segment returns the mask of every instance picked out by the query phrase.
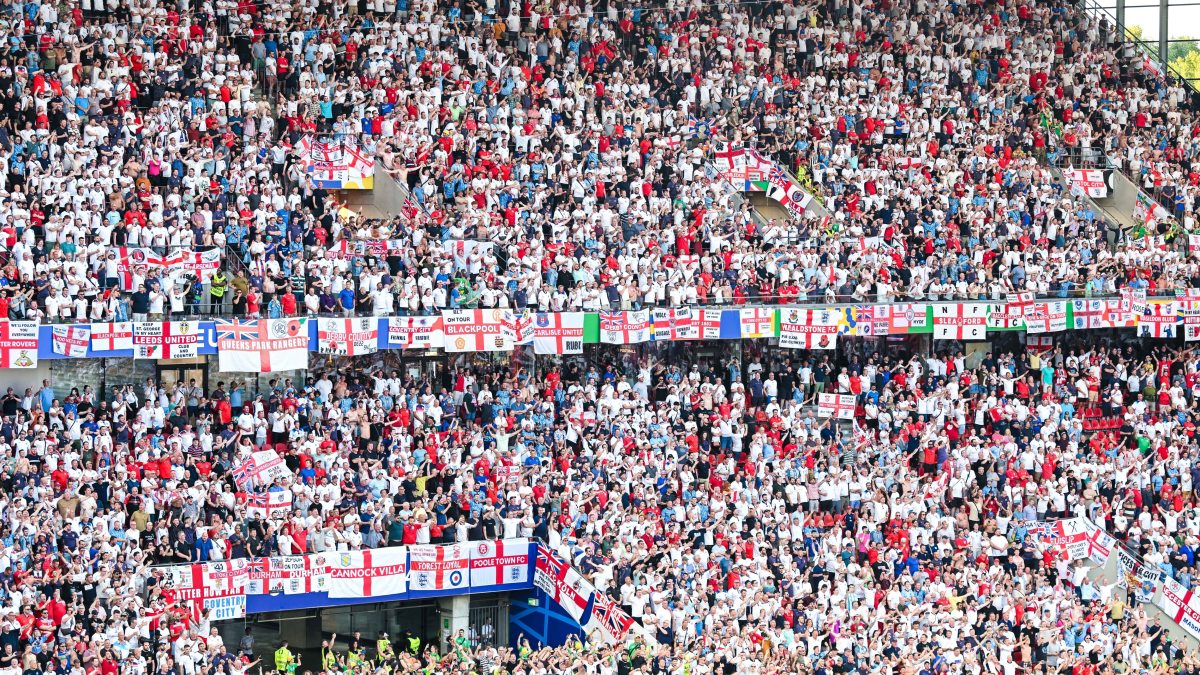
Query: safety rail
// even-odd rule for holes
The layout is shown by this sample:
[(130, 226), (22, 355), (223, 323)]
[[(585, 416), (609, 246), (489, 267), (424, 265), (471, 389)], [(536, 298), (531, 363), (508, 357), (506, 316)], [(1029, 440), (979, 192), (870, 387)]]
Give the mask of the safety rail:
[[(1008, 300), (1004, 297), (961, 296), (954, 294), (938, 294), (931, 296), (898, 295), (882, 301), (871, 298), (853, 298), (839, 294), (833, 301), (824, 301), (799, 298), (782, 301), (776, 296), (751, 295), (725, 302), (693, 303), (680, 304), (635, 302), (629, 306), (592, 308), (569, 310), (583, 312), (628, 311), (681, 308), (700, 309), (752, 309), (762, 307), (793, 307), (801, 309), (821, 309), (902, 304), (931, 304), (951, 302), (1003, 304)], [(365, 314), (350, 312), (301, 312), (277, 318), (374, 318), (440, 316), (442, 312), (463, 309), (494, 309), (477, 307), (464, 307), (461, 302), (457, 307), (439, 307), (434, 310), (414, 312), (400, 310), (387, 315)], [(1084, 288), (1048, 293), (1034, 293), (1032, 299), (1038, 301), (1093, 300), (1121, 300), (1122, 296), (1111, 294), (1094, 294)], [(166, 314), (152, 321), (223, 320), (253, 320), (268, 318), (265, 311), (258, 315), (201, 312), (190, 314)], [(1154, 300), (1182, 299), (1178, 292), (1190, 290), (1200, 292), (1200, 289), (1169, 289), (1147, 294), (1146, 298)], [(73, 325), (81, 322), (43, 319), (41, 325)], [(106, 318), (95, 322), (130, 321), (131, 319)], [(530, 311), (541, 312), (535, 307), (526, 307)]]

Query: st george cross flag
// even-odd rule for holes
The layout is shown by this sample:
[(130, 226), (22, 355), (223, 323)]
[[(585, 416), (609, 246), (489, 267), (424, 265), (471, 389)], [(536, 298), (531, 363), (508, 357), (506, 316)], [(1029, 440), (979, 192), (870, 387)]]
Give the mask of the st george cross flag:
[(775, 336), (775, 316), (776, 310), (771, 308), (740, 309), (741, 331), (741, 338), (767, 338)]
[(947, 340), (985, 340), (986, 332), (987, 305), (983, 303), (943, 303), (934, 306), (934, 339)]
[(652, 341), (669, 341), (694, 339), (697, 332), (695, 324), (695, 310), (688, 308), (671, 309), (667, 308), (656, 308), (651, 310), (652, 330)]
[(890, 334), (907, 334), (917, 332), (927, 332), (928, 322), (928, 304), (900, 303), (892, 306), (890, 316)]
[(329, 583), (329, 562), (336, 555), (335, 551), (314, 554), (286, 556), (258, 557), (250, 559), (250, 578), (246, 590), (247, 594), (257, 595), (276, 594), (281, 593), (285, 595), (322, 592), (328, 591)]
[(168, 256), (161, 261), (164, 267), (169, 271), (195, 276), (203, 283), (208, 283), (214, 274), (221, 266), (221, 248), (212, 248), (204, 251), (182, 250)]
[(607, 344), (635, 344), (649, 341), (651, 337), (649, 310), (636, 311), (600, 312), (599, 318), (600, 330), (600, 342)]
[(52, 331), (52, 347), (53, 353), (70, 357), (82, 357), (86, 356), (91, 337), (91, 328), (88, 324), (79, 326), (53, 326)]
[(1107, 327), (1105, 319), (1105, 301), (1094, 299), (1073, 300), (1073, 326), (1074, 330), (1089, 329), (1097, 329)]
[(1105, 305), (1104, 316), (1104, 326), (1114, 328), (1124, 328), (1135, 327), (1137, 324), (1137, 320), (1132, 308), (1133, 304), (1130, 299), (1123, 298), (1118, 300), (1108, 300), (1104, 301)]
[(504, 335), (514, 346), (530, 344), (534, 341), (534, 318), (533, 313), (526, 309), (504, 311), (502, 322)]
[(1010, 304), (994, 303), (988, 305), (988, 312), (986, 325), (989, 330), (1018, 330), (1025, 328), (1025, 319), (1024, 310), (1014, 310)]
[(470, 584), (473, 590), (515, 583), (525, 583), (529, 581), (529, 540), (523, 538), (505, 539), (506, 540), (472, 542), (469, 549), (470, 567)]
[(891, 328), (891, 320), (892, 306), (888, 305), (875, 305), (872, 309), (872, 315), (871, 320), (873, 324), (871, 331), (874, 336), (886, 336), (890, 334)]
[(787, 307), (780, 310), (780, 326), (779, 347), (787, 348), (831, 350), (836, 348), (840, 320), (843, 314), (835, 310), (811, 310), (792, 307)]
[(694, 339), (713, 340), (722, 338), (721, 330), (723, 310), (715, 310), (697, 309), (693, 311), (695, 317), (694, 321), (695, 325), (694, 335)]
[(990, 305), (987, 320), (987, 328), (1002, 330), (1023, 328), (1025, 324), (1025, 319), (1028, 309), (1034, 303), (1035, 295), (1031, 292), (1007, 293), (1005, 303)]
[(1026, 347), (1028, 351), (1039, 353), (1047, 351), (1053, 348), (1054, 338), (1050, 336), (1035, 336), (1026, 336)]
[(378, 319), (371, 317), (364, 318), (316, 318), (318, 330), (318, 353), (325, 354), (355, 356), (375, 353), (378, 349)]
[(131, 350), (133, 346), (133, 331), (131, 322), (119, 322), (115, 323), (94, 323), (90, 324), (91, 332), (91, 349), (96, 352), (105, 352), (123, 350)]
[(243, 372), (264, 373), (308, 369), (308, 330), (305, 318), (265, 319), (253, 321), (234, 321), (217, 320), (216, 327), (220, 372)]
[(114, 247), (109, 249), (107, 256), (110, 263), (115, 262), (116, 278), (122, 290), (131, 291), (138, 290), (133, 287), (135, 279), (143, 279), (148, 276), (150, 271), (162, 266), (162, 258), (156, 255), (153, 250), (146, 248)]
[(409, 546), (410, 560), (409, 583), (411, 591), (425, 591), (466, 589), (470, 586), (469, 565), (470, 546), (462, 544), (454, 544), (445, 546), (423, 545)]
[(198, 322), (133, 322), (134, 359), (157, 359), (196, 358), (202, 337)]
[(486, 309), (447, 310), (442, 313), (445, 349), (449, 353), (510, 351), (513, 349), (513, 333), (511, 329), (506, 329), (505, 322), (510, 310), (494, 308)]
[(399, 594), (407, 591), (408, 561), (408, 550), (404, 547), (390, 547), (376, 549), (336, 553), (330, 563), (329, 576), (329, 598), (353, 598), (378, 597)]
[(1028, 333), (1037, 334), (1063, 331), (1067, 330), (1067, 307), (1068, 301), (1047, 301), (1033, 303), (1025, 308), (1025, 321)]
[(0, 321), (0, 368), (28, 369), (36, 367), (38, 362), (38, 323), (34, 321)]
[(261, 493), (241, 493), (241, 498), (246, 507), (246, 515), (250, 518), (273, 519), (286, 517), (291, 510), (292, 502), (292, 493), (286, 489)]
[(1190, 299), (1177, 301), (1178, 312), (1182, 320), (1182, 328), (1185, 341), (1190, 342), (1200, 341), (1200, 300)]
[(1108, 197), (1109, 190), (1105, 177), (1105, 171), (1100, 169), (1079, 169), (1069, 168), (1064, 174), (1073, 191), (1078, 191), (1092, 198), (1102, 199)]
[(818, 397), (818, 407), (817, 411), (818, 417), (827, 418), (831, 417), (844, 420), (853, 420), (855, 415), (856, 396), (849, 394), (820, 393)]
[(1142, 305), (1142, 311), (1136, 314), (1138, 337), (1161, 338), (1174, 338), (1179, 324), (1179, 316), (1175, 302), (1156, 302)]
[(565, 312), (563, 313), (537, 313), (534, 325), (534, 349), (536, 354), (582, 354), (585, 315), (581, 312)]
[(388, 346), (392, 348), (429, 350), (443, 348), (445, 343), (445, 335), (443, 327), (443, 318), (439, 316), (421, 316), (419, 317), (391, 317), (387, 318), (388, 326)]

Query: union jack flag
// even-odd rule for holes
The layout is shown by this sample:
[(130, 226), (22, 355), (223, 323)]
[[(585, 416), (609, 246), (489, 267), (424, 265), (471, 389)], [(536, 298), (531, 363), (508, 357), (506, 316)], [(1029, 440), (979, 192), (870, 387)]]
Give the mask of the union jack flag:
[(619, 331), (623, 329), (625, 324), (625, 317), (624, 312), (614, 311), (601, 311), (599, 316), (600, 326), (600, 330), (608, 330)]
[(783, 172), (782, 168), (778, 164), (773, 164), (770, 168), (768, 179), (771, 184), (786, 190), (790, 187), (790, 182)]
[(249, 340), (258, 339), (259, 335), (259, 326), (257, 321), (244, 321), (236, 319), (234, 320), (220, 320), (216, 321), (215, 328), (218, 339)]
[(252, 475), (257, 473), (256, 463), (253, 457), (248, 458), (240, 465), (233, 470), (232, 475), (235, 481), (239, 485), (243, 485), (247, 483)]
[(689, 118), (689, 133), (693, 136), (702, 132), (708, 135), (713, 135), (715, 128), (715, 121), (710, 118), (702, 118), (692, 115)]

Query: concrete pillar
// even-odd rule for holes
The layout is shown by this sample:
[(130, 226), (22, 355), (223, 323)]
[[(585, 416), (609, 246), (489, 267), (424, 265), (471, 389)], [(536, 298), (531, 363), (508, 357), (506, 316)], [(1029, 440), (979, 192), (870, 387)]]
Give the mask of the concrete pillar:
[(1169, 0), (1159, 0), (1159, 26), (1158, 53), (1160, 65), (1164, 75), (1168, 72), (1169, 33), (1170, 29), (1169, 12), (1170, 4)]
[(469, 635), (469, 620), (470, 598), (466, 595), (457, 595), (446, 597), (438, 598), (438, 602), (440, 618), (440, 625), (441, 647), (447, 644), (448, 639), (457, 635), (459, 630), (463, 630), (465, 635)]

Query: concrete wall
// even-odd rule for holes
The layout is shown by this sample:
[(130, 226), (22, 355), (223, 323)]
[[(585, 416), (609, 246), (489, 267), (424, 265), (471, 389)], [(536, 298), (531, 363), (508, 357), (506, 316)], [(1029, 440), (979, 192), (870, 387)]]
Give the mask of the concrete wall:
[(389, 175), (381, 166), (377, 165), (377, 169), (374, 178), (374, 186), (372, 190), (344, 190), (339, 193), (340, 197), (352, 208), (362, 208), (365, 217), (386, 218), (401, 212), (405, 199), (410, 195), (407, 186), (400, 183)]
[(1113, 190), (1109, 197), (1094, 200), (1097, 206), (1115, 221), (1126, 227), (1132, 227), (1134, 223), (1133, 215), (1139, 187), (1120, 171), (1112, 170), (1112, 182)]

